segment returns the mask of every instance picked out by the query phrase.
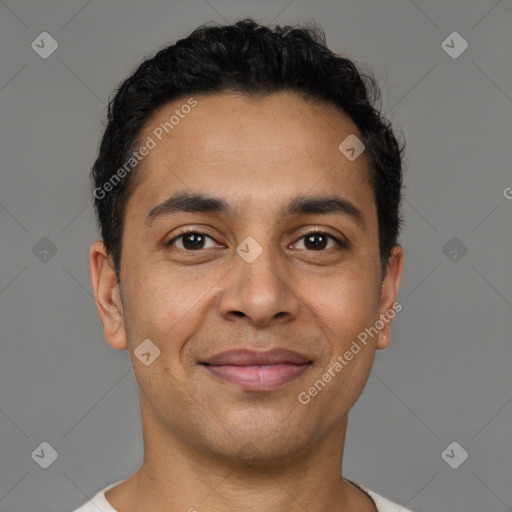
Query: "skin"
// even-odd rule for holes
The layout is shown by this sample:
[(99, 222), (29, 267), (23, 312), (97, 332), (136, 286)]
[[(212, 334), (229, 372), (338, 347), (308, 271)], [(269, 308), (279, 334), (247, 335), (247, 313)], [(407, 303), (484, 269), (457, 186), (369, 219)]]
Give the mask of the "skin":
[[(403, 248), (396, 244), (383, 279), (380, 273), (377, 214), (364, 154), (350, 162), (337, 148), (350, 133), (362, 138), (352, 121), (335, 107), (307, 101), (292, 93), (278, 93), (258, 99), (227, 93), (195, 97), (199, 104), (144, 158), (141, 178), (126, 204), (119, 283), (102, 241), (94, 242), (90, 252), (91, 279), (106, 341), (117, 350), (128, 350), (139, 389), (144, 447), (144, 462), (130, 478), (105, 494), (107, 499), (119, 512), (238, 511), (251, 509), (263, 512), (376, 511), (371, 498), (340, 476), (348, 413), (366, 384), (377, 349), (386, 349), (391, 339), (390, 322), (305, 406), (296, 397), (312, 386), (361, 333), (396, 303), (403, 269)], [(294, 350), (308, 356), (314, 363), (298, 378), (270, 391), (250, 392), (214, 377), (198, 363), (226, 349), (245, 348), (262, 351), (278, 347)], [(281, 218), (277, 210), (296, 195), (330, 195), (334, 193), (353, 202), (364, 215), (366, 230), (346, 214), (302, 214)], [(156, 218), (149, 226), (144, 223), (149, 211), (177, 191), (182, 190), (221, 197), (234, 208), (231, 214), (181, 212)], [(187, 98), (168, 104), (156, 112), (141, 134), (141, 141), (186, 102)], [(251, 235), (264, 251), (250, 264), (235, 252), (238, 245)], [(133, 353), (143, 339), (151, 339), (161, 354), (147, 367)], [(347, 242), (347, 247), (338, 246), (333, 239), (317, 250), (304, 237), (313, 227)], [(208, 235), (200, 250), (191, 248), (184, 237), (165, 247), (186, 226)]]

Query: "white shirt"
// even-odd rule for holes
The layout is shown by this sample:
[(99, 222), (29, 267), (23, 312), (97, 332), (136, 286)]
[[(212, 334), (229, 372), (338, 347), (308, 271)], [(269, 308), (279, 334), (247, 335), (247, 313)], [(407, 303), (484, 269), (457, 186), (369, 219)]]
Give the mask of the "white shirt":
[[(105, 497), (105, 493), (123, 481), (120, 481), (108, 486), (99, 492), (89, 501), (79, 508), (72, 512), (119, 512), (112, 507)], [(352, 482), (359, 487), (371, 497), (375, 503), (378, 512), (412, 512), (392, 502), (372, 491), (359, 484), (360, 483)]]

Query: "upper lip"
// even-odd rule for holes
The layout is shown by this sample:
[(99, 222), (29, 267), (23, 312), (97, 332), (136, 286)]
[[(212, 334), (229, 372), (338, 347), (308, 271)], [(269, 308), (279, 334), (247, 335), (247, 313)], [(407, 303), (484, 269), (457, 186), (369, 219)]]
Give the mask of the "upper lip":
[(263, 352), (259, 352), (246, 349), (235, 349), (222, 352), (202, 362), (202, 364), (217, 365), (230, 365), (245, 366), (256, 365), (287, 364), (303, 364), (312, 362), (309, 358), (296, 352), (284, 349), (277, 348)]

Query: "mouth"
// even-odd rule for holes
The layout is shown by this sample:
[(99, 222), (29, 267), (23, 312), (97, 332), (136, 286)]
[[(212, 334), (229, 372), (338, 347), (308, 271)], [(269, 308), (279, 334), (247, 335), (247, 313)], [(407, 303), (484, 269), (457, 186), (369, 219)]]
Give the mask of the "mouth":
[(247, 350), (234, 350), (222, 353), (200, 363), (210, 375), (236, 385), (244, 390), (259, 391), (268, 391), (274, 389), (300, 377), (313, 363), (306, 357), (298, 353), (282, 349), (275, 349), (267, 352), (255, 352)]

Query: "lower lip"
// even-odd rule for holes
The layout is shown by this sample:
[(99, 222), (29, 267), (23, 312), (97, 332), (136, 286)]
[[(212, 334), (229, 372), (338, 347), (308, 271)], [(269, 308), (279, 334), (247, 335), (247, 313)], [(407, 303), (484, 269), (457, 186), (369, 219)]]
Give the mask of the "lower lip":
[(297, 378), (310, 366), (310, 363), (300, 364), (290, 364), (285, 364), (263, 365), (247, 366), (225, 365), (203, 365), (206, 369), (214, 375), (222, 379), (236, 384), (243, 389), (262, 391), (271, 390)]

